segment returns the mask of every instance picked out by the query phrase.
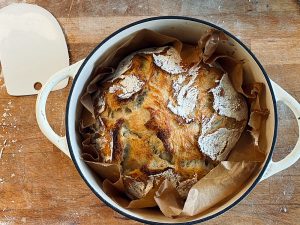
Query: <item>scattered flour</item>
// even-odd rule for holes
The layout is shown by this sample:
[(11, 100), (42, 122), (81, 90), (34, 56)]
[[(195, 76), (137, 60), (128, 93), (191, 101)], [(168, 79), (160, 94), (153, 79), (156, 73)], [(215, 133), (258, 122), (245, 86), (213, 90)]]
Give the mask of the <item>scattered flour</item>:
[(185, 69), (181, 67), (180, 62), (181, 64), (181, 58), (179, 54), (175, 49), (171, 47), (171, 48), (168, 49), (165, 55), (161, 54), (157, 55), (158, 54), (153, 54), (154, 63), (163, 70), (171, 74), (179, 74), (187, 71)]
[[(152, 189), (154, 184), (157, 185), (160, 183), (162, 177), (163, 178), (167, 179), (175, 186), (177, 186), (180, 180), (180, 175), (174, 173), (172, 169), (170, 169), (158, 174), (150, 175), (148, 181), (147, 179), (147, 183), (141, 182), (135, 180), (134, 182), (131, 182), (130, 181), (128, 190), (132, 192), (133, 195), (139, 197), (143, 197)], [(133, 179), (133, 178), (129, 176), (124, 176), (127, 177), (129, 179)]]
[(134, 94), (141, 90), (143, 86), (145, 83), (137, 78), (137, 77), (133, 75), (130, 75), (126, 76), (122, 75), (118, 78), (120, 78), (124, 80), (120, 81), (119, 85), (114, 85), (109, 88), (109, 93), (114, 93), (119, 90), (123, 91), (121, 92), (123, 93), (118, 94), (118, 97), (122, 99), (127, 99), (131, 97)]
[(150, 54), (159, 53), (163, 51), (166, 47), (162, 47), (158, 48), (149, 48), (138, 51), (135, 52), (131, 54), (122, 60), (119, 64), (115, 72), (114, 73), (113, 77), (115, 77), (110, 81), (112, 82), (116, 79), (122, 75), (127, 71), (129, 70), (132, 64), (132, 58), (137, 54)]
[(105, 109), (105, 102), (104, 97), (101, 93), (100, 90), (97, 98), (98, 102), (97, 101), (97, 106), (99, 109), (98, 114), (102, 113)]
[[(0, 144), (0, 159), (2, 158), (2, 155), (4, 151), (6, 148), (11, 146), (12, 145), (19, 148), (19, 151), (20, 153), (23, 146), (22, 145), (16, 146), (14, 145), (17, 145), (17, 140), (14, 135), (16, 134), (14, 132), (10, 132), (9, 139), (7, 138), (8, 136), (8, 130), (19, 130), (19, 129), (16, 124), (17, 122), (17, 118), (12, 115), (10, 111), (14, 106), (12, 101), (10, 100), (4, 105), (2, 105), (3, 109), (3, 110), (0, 122), (0, 127), (2, 131), (0, 134), (0, 138), (3, 140), (0, 139), (0, 143), (2, 142), (2, 144)], [(14, 157), (15, 155), (13, 154), (12, 156)]]
[(157, 182), (159, 182), (159, 179), (156, 179), (162, 177), (169, 180), (174, 186), (177, 186), (178, 182), (179, 184), (180, 178), (181, 178), (179, 174), (174, 173), (172, 169), (169, 169), (163, 172), (158, 174), (150, 175), (150, 178), (152, 178)]
[(132, 64), (132, 59), (134, 55), (135, 54), (132, 54), (128, 56), (120, 62), (113, 76), (115, 78), (110, 81), (112, 82), (116, 79), (122, 75), (128, 70), (129, 70)]
[(178, 96), (178, 94), (181, 88), (183, 82), (185, 81), (186, 77), (182, 75), (179, 75), (177, 80), (174, 81), (172, 86), (174, 90), (174, 95), (177, 96)]
[(2, 156), (4, 150), (7, 145), (7, 140), (5, 139), (0, 150), (0, 158), (1, 160)]
[(167, 107), (175, 114), (180, 116), (188, 123), (192, 121), (193, 121), (193, 116), (192, 114), (196, 106), (196, 104), (198, 97), (199, 91), (197, 87), (193, 86), (192, 86), (198, 74), (195, 74), (191, 79), (186, 85), (182, 85), (185, 79), (183, 76), (179, 76), (178, 80), (173, 83), (174, 95), (175, 96), (177, 101), (177, 105), (174, 105), (170, 100), (168, 103)]
[(196, 64), (197, 65), (195, 65), (189, 69), (188, 74), (188, 75), (193, 76), (198, 75), (198, 72), (201, 66)]
[[(163, 70), (171, 74), (178, 74), (178, 78), (174, 81), (172, 85), (174, 92), (174, 96), (176, 99), (176, 103), (169, 101), (167, 107), (175, 114), (181, 117), (188, 123), (193, 121), (193, 112), (196, 106), (196, 103), (198, 99), (199, 91), (197, 87), (193, 85), (196, 78), (197, 78), (200, 65), (195, 65), (188, 70), (181, 66), (181, 58), (178, 52), (174, 48), (170, 47), (165, 54), (153, 54), (154, 63)], [(188, 83), (185, 86), (184, 83), (188, 77), (191, 77)]]
[[(202, 123), (201, 134), (198, 139), (198, 143), (200, 148), (202, 152), (210, 157), (214, 160), (222, 161), (226, 158), (229, 152), (234, 146), (236, 142), (240, 137), (240, 133), (239, 129), (234, 129), (220, 128), (211, 134), (211, 127), (216, 121), (217, 117), (215, 115), (209, 119), (205, 118), (202, 118)], [(230, 82), (228, 75), (224, 74), (219, 83), (219, 85), (211, 90), (214, 96), (213, 107), (218, 114), (229, 117), (234, 118), (239, 121), (247, 119), (247, 108), (246, 103), (239, 98), (238, 93), (234, 89)]]
[(208, 118), (202, 118), (202, 127), (201, 132), (203, 135), (208, 134), (212, 127), (212, 126), (215, 122), (217, 118), (218, 117), (214, 114), (210, 119)]
[(141, 198), (145, 196), (153, 187), (153, 178), (148, 179), (146, 184), (143, 182), (138, 181), (133, 179), (132, 177), (128, 176), (124, 176), (125, 178), (130, 179), (133, 181), (128, 184), (128, 189), (129, 193), (138, 198)]
[(157, 54), (162, 52), (168, 47), (166, 46), (162, 47), (156, 48), (149, 48), (138, 51), (137, 53), (150, 54)]
[(214, 109), (218, 114), (236, 119), (237, 121), (246, 120), (247, 118), (248, 110), (245, 101), (241, 101), (243, 100), (237, 95), (239, 95), (235, 90), (231, 83), (227, 74), (224, 74), (220, 81), (219, 85), (211, 90), (213, 94), (214, 98), (213, 107)]
[(205, 133), (201, 134), (198, 140), (198, 143), (202, 152), (207, 155), (214, 160), (218, 160), (220, 161), (224, 160), (227, 156), (229, 152), (234, 146), (240, 135), (240, 133), (239, 129), (235, 129), (219, 128), (218, 130), (213, 133), (205, 135)]
[(286, 207), (281, 207), (280, 210), (280, 212), (287, 213), (287, 211), (288, 211)]
[[(111, 162), (113, 158), (113, 138), (111, 138), (110, 145), (110, 149), (111, 151), (109, 159), (106, 161)], [(110, 133), (111, 137), (113, 137), (113, 133), (111, 130)]]

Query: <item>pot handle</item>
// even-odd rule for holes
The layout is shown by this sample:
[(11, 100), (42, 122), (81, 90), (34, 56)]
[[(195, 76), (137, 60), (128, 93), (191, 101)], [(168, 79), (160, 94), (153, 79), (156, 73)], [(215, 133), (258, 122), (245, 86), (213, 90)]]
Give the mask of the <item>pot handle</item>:
[(45, 136), (58, 148), (68, 156), (70, 157), (70, 155), (67, 144), (66, 137), (64, 136), (60, 136), (54, 132), (49, 123), (46, 116), (46, 102), (48, 97), (50, 93), (57, 84), (68, 77), (70, 77), (74, 78), (81, 65), (83, 61), (84, 60), (81, 60), (76, 63), (57, 72), (49, 78), (49, 79), (40, 91), (37, 97), (36, 106), (36, 116), (38, 125)]
[[(298, 138), (298, 140), (293, 150), (283, 159), (277, 162), (270, 161), (269, 165), (262, 177), (260, 181), (264, 180), (269, 177), (293, 165), (300, 157), (300, 138)], [(272, 85), (273, 88), (275, 93), (276, 101), (280, 101), (287, 105), (293, 112), (297, 120), (299, 132), (299, 136), (300, 134), (300, 104), (289, 94), (286, 91), (273, 81), (271, 81)]]

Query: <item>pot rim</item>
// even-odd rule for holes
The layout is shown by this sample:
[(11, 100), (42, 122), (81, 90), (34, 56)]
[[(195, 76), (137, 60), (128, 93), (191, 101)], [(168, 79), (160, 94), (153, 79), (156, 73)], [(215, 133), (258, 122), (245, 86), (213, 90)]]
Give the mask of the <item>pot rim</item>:
[(155, 17), (151, 17), (136, 21), (125, 26), (119, 29), (107, 37), (102, 41), (91, 51), (82, 64), (76, 74), (74, 79), (69, 93), (67, 102), (66, 107), (65, 122), (66, 126), (66, 137), (69, 150), (72, 160), (76, 168), (80, 175), (87, 185), (98, 198), (108, 206), (117, 212), (126, 217), (142, 223), (151, 224), (173, 224), (171, 223), (166, 223), (156, 222), (149, 220), (139, 218), (126, 213), (120, 210), (109, 203), (96, 191), (85, 177), (81, 171), (77, 163), (70, 140), (69, 125), (68, 120), (70, 100), (75, 86), (78, 78), (82, 70), (86, 64), (95, 52), (105, 43), (110, 39), (119, 33), (129, 28), (139, 24), (155, 20), (173, 19), (178, 20), (184, 20), (191, 21), (207, 25), (223, 32), (227, 35), (233, 39), (246, 50), (255, 61), (259, 67), (263, 74), (267, 82), (272, 98), (274, 110), (274, 130), (272, 143), (271, 148), (264, 165), (256, 179), (250, 187), (236, 200), (231, 204), (225, 208), (209, 216), (191, 221), (187, 222), (183, 222), (173, 223), (174, 224), (186, 224), (190, 225), (207, 221), (216, 217), (224, 213), (236, 205), (248, 195), (259, 182), (262, 176), (267, 168), (272, 157), (277, 137), (278, 119), (277, 112), (276, 101), (273, 89), (269, 78), (266, 72), (260, 62), (247, 46), (234, 35), (222, 28), (212, 23), (203, 20), (190, 17), (182, 16), (159, 16)]

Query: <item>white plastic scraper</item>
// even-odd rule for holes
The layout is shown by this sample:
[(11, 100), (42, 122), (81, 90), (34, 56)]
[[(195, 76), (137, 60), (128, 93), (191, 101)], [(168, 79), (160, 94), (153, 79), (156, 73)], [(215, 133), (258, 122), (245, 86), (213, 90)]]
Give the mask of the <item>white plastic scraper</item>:
[[(0, 58), (4, 79), (8, 94), (16, 96), (25, 95), (37, 94), (40, 84), (43, 85), (52, 74), (69, 65), (69, 58), (67, 46), (63, 32), (57, 21), (52, 14), (37, 5), (25, 4), (12, 4), (6, 7), (0, 9)], [(64, 80), (56, 86), (55, 90), (63, 88), (67, 85), (68, 80)]]

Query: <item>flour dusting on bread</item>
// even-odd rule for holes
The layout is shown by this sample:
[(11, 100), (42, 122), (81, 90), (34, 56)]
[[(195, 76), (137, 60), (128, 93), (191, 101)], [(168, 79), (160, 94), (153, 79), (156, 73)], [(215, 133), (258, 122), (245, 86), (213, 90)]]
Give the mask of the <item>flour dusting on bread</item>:
[(182, 84), (184, 80), (183, 79), (182, 77), (179, 77), (178, 80), (173, 83), (174, 95), (176, 98), (177, 104), (173, 104), (170, 100), (167, 106), (173, 113), (177, 115), (182, 117), (187, 123), (191, 122), (193, 120), (193, 116), (192, 114), (195, 108), (199, 91), (197, 87), (193, 86), (193, 84), (198, 74), (195, 74), (187, 84), (185, 85)]
[(127, 99), (142, 89), (142, 88), (145, 83), (133, 75), (125, 76), (122, 75), (118, 78), (122, 79), (118, 85), (114, 85), (109, 88), (109, 93), (114, 93), (118, 91), (120, 91), (122, 92), (118, 94), (118, 97), (122, 99)]
[(228, 76), (228, 74), (224, 74), (221, 79), (218, 86), (217, 87), (212, 89), (213, 97), (214, 95), (214, 100), (213, 107), (218, 114), (232, 118), (237, 119), (235, 120), (239, 121), (247, 119), (248, 110), (247, 107), (246, 103), (242, 98), (242, 96), (238, 93), (236, 91), (232, 85)]
[(131, 68), (132, 64), (132, 60), (135, 55), (140, 54), (156, 54), (160, 53), (166, 49), (168, 47), (164, 46), (166, 47), (152, 48), (143, 49), (135, 52), (134, 52), (123, 59), (119, 64), (112, 77), (114, 78), (110, 81), (112, 82), (116, 79), (118, 78)]
[(173, 48), (169, 48), (165, 54), (153, 54), (153, 57), (155, 65), (159, 67), (163, 70), (171, 74), (177, 74), (182, 73), (186, 71), (180, 64), (181, 64), (181, 58), (178, 52)]
[(197, 64), (193, 66), (188, 70), (188, 75), (191, 76), (199, 75), (198, 74), (198, 72), (201, 67), (201, 66)]
[(241, 133), (240, 129), (235, 129), (219, 128), (218, 130), (213, 133), (205, 135), (204, 134), (199, 137), (198, 141), (199, 145), (201, 148), (202, 152), (209, 156), (211, 159), (221, 161), (225, 160), (229, 152), (234, 146), (236, 144), (236, 140), (238, 140), (241, 134)]
[(174, 81), (173, 82), (172, 86), (174, 91), (174, 96), (178, 96), (179, 93), (184, 81), (185, 81), (186, 77), (184, 75), (180, 75), (177, 77), (179, 78)]

